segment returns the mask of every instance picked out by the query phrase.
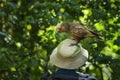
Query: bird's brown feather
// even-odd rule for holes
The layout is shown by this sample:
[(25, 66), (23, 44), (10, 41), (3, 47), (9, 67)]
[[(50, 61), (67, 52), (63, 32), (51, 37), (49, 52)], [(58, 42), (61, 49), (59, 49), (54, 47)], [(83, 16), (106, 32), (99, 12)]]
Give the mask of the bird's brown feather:
[(62, 24), (58, 27), (60, 28), (61, 27), (62, 28), (64, 26), (63, 30), (64, 28), (63, 32), (65, 32), (69, 34), (76, 40), (79, 42), (81, 40), (88, 37), (95, 37), (99, 39), (102, 39), (102, 37), (88, 29), (87, 27), (83, 27), (85, 26), (78, 24), (80, 23), (74, 23), (66, 22), (64, 23), (65, 22), (61, 23)]

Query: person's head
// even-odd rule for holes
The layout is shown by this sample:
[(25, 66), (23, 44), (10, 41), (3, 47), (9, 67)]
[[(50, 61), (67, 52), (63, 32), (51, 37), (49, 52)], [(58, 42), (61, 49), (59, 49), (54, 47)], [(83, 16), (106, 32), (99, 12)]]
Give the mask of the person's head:
[(60, 68), (69, 69), (74, 69), (78, 68), (84, 64), (87, 60), (88, 56), (88, 51), (80, 46), (81, 45), (72, 45), (70, 44), (74, 44), (77, 42), (74, 40), (70, 39), (66, 39), (64, 40), (55, 48), (50, 56), (50, 62), (56, 66)]

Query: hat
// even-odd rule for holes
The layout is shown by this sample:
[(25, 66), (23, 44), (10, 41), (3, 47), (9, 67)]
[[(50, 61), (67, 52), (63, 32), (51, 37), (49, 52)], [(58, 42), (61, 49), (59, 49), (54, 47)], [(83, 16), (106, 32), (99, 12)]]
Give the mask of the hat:
[[(76, 42), (77, 44), (77, 41), (70, 39), (66, 39), (64, 40), (55, 48), (50, 56), (50, 63), (51, 63), (56, 66), (60, 68), (69, 69), (74, 69), (78, 68), (84, 64), (87, 60), (88, 56), (88, 51), (85, 49), (80, 46), (82, 45), (77, 45)], [(76, 44), (76, 45), (70, 45), (72, 44)]]

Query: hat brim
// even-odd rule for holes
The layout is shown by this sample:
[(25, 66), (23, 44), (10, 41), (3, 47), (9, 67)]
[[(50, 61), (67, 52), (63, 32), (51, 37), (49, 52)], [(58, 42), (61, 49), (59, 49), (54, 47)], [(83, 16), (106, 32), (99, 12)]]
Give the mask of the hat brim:
[(58, 50), (57, 46), (53, 51), (51, 55), (50, 56), (50, 62), (56, 66), (60, 68), (69, 69), (74, 69), (78, 68), (84, 64), (87, 60), (88, 56), (88, 51), (81, 47), (81, 51), (80, 54), (79, 54), (76, 56), (72, 57), (64, 58), (56, 54), (58, 54), (57, 51), (58, 53), (57, 48)]

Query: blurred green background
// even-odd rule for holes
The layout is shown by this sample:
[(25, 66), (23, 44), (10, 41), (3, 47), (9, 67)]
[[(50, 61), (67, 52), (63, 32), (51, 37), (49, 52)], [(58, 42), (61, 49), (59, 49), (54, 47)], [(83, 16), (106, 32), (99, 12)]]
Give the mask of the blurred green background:
[(0, 0), (0, 80), (40, 80), (41, 75), (50, 70), (54, 73), (55, 69), (54, 66), (49, 65), (49, 56), (54, 48), (55, 48), (60, 41), (66, 38), (66, 35), (64, 34), (59, 35), (59, 37), (55, 38), (55, 28), (58, 23), (62, 21), (66, 21), (77, 22), (86, 26), (91, 29), (105, 38), (105, 41), (103, 42), (96, 39), (90, 39), (92, 38), (85, 39), (81, 42), (82, 46), (88, 50), (90, 55), (87, 63), (79, 69), (80, 72), (85, 73), (91, 74), (95, 76), (100, 80), (120, 80), (120, 25), (120, 0)]

